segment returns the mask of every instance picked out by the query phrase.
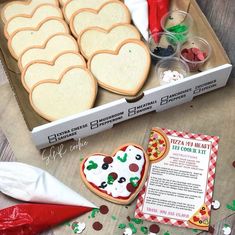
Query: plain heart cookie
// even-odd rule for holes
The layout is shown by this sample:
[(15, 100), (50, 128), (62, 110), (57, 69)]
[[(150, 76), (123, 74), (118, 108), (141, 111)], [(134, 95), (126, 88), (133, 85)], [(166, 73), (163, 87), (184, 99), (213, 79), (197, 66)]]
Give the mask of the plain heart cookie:
[[(81, 0), (70, 0), (65, 3), (63, 9), (63, 10), (65, 18), (67, 22), (71, 22), (70, 21), (72, 17), (72, 16), (75, 12), (84, 8), (89, 8), (97, 10), (98, 9), (105, 3), (111, 1), (109, 0), (85, 0), (87, 1)], [(65, 1), (67, 0), (63, 0)]]
[(19, 30), (15, 31), (15, 32), (9, 39), (8, 43), (8, 47), (12, 55), (15, 59), (17, 59), (22, 55), (24, 51), (31, 47), (40, 46), (42, 45), (52, 36), (59, 33), (65, 33), (69, 34), (69, 30), (67, 24), (62, 19), (58, 18), (50, 18), (52, 19), (47, 19), (39, 24), (39, 26), (35, 28), (26, 28)]
[(58, 6), (58, 1), (56, 0), (30, 0), (26, 1), (13, 1), (9, 3), (4, 6), (1, 12), (1, 17), (4, 23), (5, 23), (15, 16), (23, 14), (32, 14), (33, 11), (39, 6), (43, 4), (50, 4)]
[(86, 63), (84, 59), (81, 54), (74, 52), (67, 52), (69, 53), (64, 53), (55, 58), (55, 60), (51, 62), (43, 61), (36, 61), (31, 63), (26, 67), (22, 73), (21, 78), (22, 83), (25, 89), (29, 92), (35, 84), (41, 81), (50, 79), (55, 80), (59, 79), (63, 73), (66, 69), (72, 66), (79, 66), (86, 67)]
[(151, 61), (149, 51), (146, 45), (142, 41), (131, 39), (129, 39), (120, 44), (115, 51), (100, 51), (94, 54), (93, 55), (88, 62), (88, 66), (91, 71), (97, 80), (100, 86), (105, 89), (118, 94), (125, 95), (133, 96), (137, 94), (144, 84), (147, 78), (150, 67)]
[(120, 204), (128, 204), (132, 202), (135, 198), (141, 189), (145, 182), (148, 170), (149, 165), (149, 161), (147, 155), (142, 147), (138, 145), (134, 144), (127, 144), (120, 146), (111, 156), (104, 154), (100, 153), (96, 153), (89, 156), (84, 159), (81, 164), (80, 169), (81, 176), (86, 186), (93, 192), (99, 196), (109, 201)]
[(5, 37), (8, 39), (15, 31), (28, 27), (33, 28), (37, 27), (40, 23), (48, 18), (55, 17), (57, 17), (63, 19), (63, 15), (62, 12), (59, 7), (53, 5), (47, 4), (43, 5), (41, 5), (35, 9), (31, 15), (29, 14), (18, 15), (14, 17), (5, 24), (4, 31)]
[(88, 28), (93, 27), (100, 27), (107, 30), (108, 29), (114, 25), (120, 23), (130, 23), (131, 19), (129, 11), (127, 7), (121, 2), (117, 0), (113, 0), (104, 4), (97, 10), (86, 8), (79, 10), (73, 14), (73, 15), (70, 22), (70, 27), (75, 37), (79, 38), (80, 35), (82, 31)]
[(18, 66), (21, 71), (23, 71), (26, 66), (31, 63), (37, 61), (44, 61), (53, 62), (58, 55), (65, 52), (77, 52), (79, 51), (78, 46), (76, 41), (71, 35), (67, 34), (56, 34), (51, 37), (46, 41), (44, 45), (35, 47), (32, 47), (26, 50), (20, 57), (18, 62)]
[(86, 59), (88, 59), (96, 52), (102, 50), (115, 50), (119, 44), (128, 39), (139, 39), (140, 41), (140, 35), (138, 31), (133, 25), (129, 24), (117, 24), (119, 25), (114, 25), (114, 26), (107, 30), (97, 27), (95, 27), (89, 28), (82, 32), (78, 42), (79, 46), (80, 46), (81, 52)]
[(56, 80), (46, 80), (38, 83), (34, 86), (30, 92), (30, 102), (35, 112), (45, 119), (49, 121), (53, 121), (73, 115), (78, 114), (89, 109), (93, 107), (95, 100), (97, 92), (97, 83), (92, 75), (89, 70), (83, 67), (76, 66), (68, 68), (62, 75), (60, 79)]

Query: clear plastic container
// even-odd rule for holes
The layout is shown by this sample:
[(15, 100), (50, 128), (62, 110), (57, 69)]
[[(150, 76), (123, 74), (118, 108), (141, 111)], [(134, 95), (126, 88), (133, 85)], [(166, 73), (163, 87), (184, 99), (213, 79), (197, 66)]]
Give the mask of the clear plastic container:
[[(195, 72), (199, 71), (202, 66), (207, 62), (211, 55), (212, 49), (209, 43), (204, 39), (200, 37), (194, 36), (195, 37), (191, 37), (181, 46), (180, 55), (181, 59), (185, 61), (188, 65), (191, 72)], [(195, 61), (195, 59), (184, 58), (186, 57), (181, 53), (186, 49), (188, 50), (192, 48), (196, 48), (200, 50), (204, 55), (203, 54), (204, 59), (197, 61)]]
[(179, 44), (173, 35), (169, 33), (161, 32), (159, 33), (155, 33), (151, 35), (150, 36), (148, 43), (148, 45), (150, 52), (153, 64), (156, 64), (159, 60), (167, 58), (170, 58), (175, 56), (179, 56)]
[(189, 13), (179, 10), (174, 10), (176, 11), (171, 11), (164, 15), (161, 20), (161, 26), (162, 28), (165, 32), (173, 34), (177, 41), (177, 42), (182, 43), (184, 43), (188, 38), (191, 30), (193, 26), (193, 19)]
[[(160, 82), (160, 85), (163, 85), (171, 83), (182, 79), (188, 76), (189, 72), (189, 68), (187, 64), (182, 60), (179, 58), (167, 58), (169, 59), (164, 59), (158, 62), (156, 66), (156, 68), (157, 76)], [(169, 76), (165, 74), (169, 74), (171, 71), (172, 77), (172, 79), (169, 79)], [(177, 73), (181, 75), (182, 75), (180, 79), (177, 79)]]

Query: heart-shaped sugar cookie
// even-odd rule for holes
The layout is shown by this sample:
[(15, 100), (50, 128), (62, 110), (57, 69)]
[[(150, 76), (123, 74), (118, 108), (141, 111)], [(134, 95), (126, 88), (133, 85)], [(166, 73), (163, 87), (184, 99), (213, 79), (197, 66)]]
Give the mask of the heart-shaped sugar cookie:
[(75, 67), (71, 67), (66, 70), (58, 81), (52, 80), (46, 80), (38, 83), (34, 86), (30, 92), (30, 102), (33, 108), (39, 115), (47, 120), (52, 121), (56, 120), (72, 115), (77, 114), (86, 110), (90, 109), (94, 104), (97, 92), (97, 85), (96, 81), (88, 69), (81, 67), (77, 66)]
[(129, 39), (120, 44), (116, 50), (117, 51), (99, 51), (93, 54), (88, 63), (89, 68), (97, 80), (100, 86), (105, 89), (121, 95), (136, 95), (142, 87), (144, 83), (147, 78), (151, 63), (149, 51), (146, 45), (142, 41), (131, 39)]
[(15, 31), (9, 39), (8, 43), (8, 47), (12, 55), (15, 59), (18, 59), (23, 52), (30, 47), (39, 46), (43, 45), (50, 37), (58, 33), (69, 33), (69, 30), (67, 24), (62, 19), (58, 18), (51, 18), (51, 19), (43, 21), (36, 27), (34, 28), (30, 28), (32, 27), (22, 29)]
[(77, 52), (79, 51), (78, 46), (75, 39), (70, 35), (68, 34), (56, 34), (49, 38), (42, 46), (32, 47), (26, 50), (20, 57), (18, 62), (18, 66), (21, 71), (29, 64), (36, 61), (44, 61), (53, 62), (58, 55), (62, 53), (70, 51), (71, 52)]
[(45, 5), (41, 5), (34, 10), (32, 14), (33, 15), (28, 15), (22, 14), (24, 15), (18, 15), (13, 18), (5, 24), (4, 31), (6, 38), (9, 38), (15, 31), (28, 27), (34, 28), (38, 26), (41, 22), (48, 18), (55, 17), (57, 17), (63, 19), (62, 11), (61, 11), (59, 7), (53, 5), (47, 4), (43, 4)]
[(30, 0), (26, 1), (12, 1), (5, 5), (2, 10), (1, 13), (1, 17), (4, 23), (5, 23), (15, 16), (23, 14), (30, 15), (31, 15), (34, 10), (39, 6), (43, 4), (49, 4), (53, 5), (58, 6), (58, 1), (56, 0)]
[(105, 3), (111, 1), (109, 0), (85, 0), (87, 1), (81, 0), (68, 0), (67, 3), (64, 4), (64, 6), (63, 10), (65, 18), (67, 22), (70, 22), (71, 19), (73, 14), (77, 11), (84, 8), (98, 9)]
[(120, 23), (130, 23), (131, 19), (130, 14), (127, 7), (126, 8), (125, 4), (120, 1), (116, 0), (112, 0), (104, 4), (97, 10), (86, 8), (79, 10), (73, 14), (73, 15), (70, 22), (70, 27), (74, 35), (78, 38), (79, 38), (82, 31), (88, 28), (93, 27), (100, 27), (107, 30), (108, 29), (114, 25)]
[(29, 92), (35, 84), (41, 81), (46, 80), (52, 79), (53, 80), (58, 80), (66, 69), (72, 66), (79, 66), (86, 67), (86, 63), (84, 59), (81, 55), (81, 54), (73, 52), (67, 52), (69, 53), (64, 53), (59, 55), (53, 62), (42, 61), (38, 61), (31, 63), (26, 67), (22, 73), (21, 78), (22, 83), (26, 90)]
[(147, 156), (145, 152), (141, 146), (134, 144), (129, 144), (129, 143), (119, 147), (111, 156), (99, 153), (93, 154), (84, 159), (81, 165), (80, 170), (82, 178), (87, 187), (93, 192), (99, 196), (109, 201), (120, 204), (128, 204), (133, 201), (141, 189), (145, 182), (146, 177), (149, 165), (149, 161)]
[(139, 39), (140, 41), (140, 35), (138, 31), (133, 25), (129, 24), (119, 24), (112, 27), (109, 30), (105, 30), (101, 28), (97, 27), (88, 28), (88, 29), (82, 32), (78, 42), (80, 46), (81, 52), (84, 56), (87, 60), (88, 59), (96, 52), (102, 50), (115, 50), (119, 44), (128, 39)]

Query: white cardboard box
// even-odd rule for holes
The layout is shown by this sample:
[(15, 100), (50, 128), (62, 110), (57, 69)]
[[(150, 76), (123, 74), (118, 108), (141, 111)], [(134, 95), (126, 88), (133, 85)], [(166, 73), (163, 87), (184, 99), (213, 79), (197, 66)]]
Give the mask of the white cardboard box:
[(219, 88), (225, 86), (229, 77), (232, 68), (231, 64), (227, 64), (220, 66), (192, 76), (186, 78), (185, 80), (176, 82), (177, 83), (162, 86), (145, 91), (141, 99), (135, 102), (130, 103), (124, 98), (92, 109), (77, 115), (75, 115), (34, 128), (32, 131), (33, 140), (38, 148), (44, 148), (73, 138), (76, 139), (88, 136), (112, 128), (114, 124), (154, 111), (158, 112), (184, 103), (192, 100), (194, 97)]

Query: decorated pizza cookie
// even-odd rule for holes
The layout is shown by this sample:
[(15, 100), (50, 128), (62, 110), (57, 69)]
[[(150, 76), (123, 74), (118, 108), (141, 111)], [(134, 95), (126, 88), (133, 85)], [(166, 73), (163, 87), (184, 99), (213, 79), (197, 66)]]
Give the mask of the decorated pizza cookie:
[(167, 135), (160, 129), (156, 128), (154, 128), (151, 130), (150, 137), (147, 152), (147, 153), (149, 156), (150, 161), (155, 162), (156, 162), (160, 161), (166, 157), (169, 151), (170, 145)]
[(125, 144), (117, 149), (111, 156), (104, 154), (100, 153), (96, 153), (91, 155), (84, 159), (81, 165), (81, 175), (83, 180), (88, 188), (95, 193), (101, 197), (112, 202), (120, 204), (129, 204), (137, 195), (141, 189), (145, 181), (149, 165), (149, 161), (147, 155), (141, 146), (134, 144)]
[(192, 225), (192, 227), (201, 229), (206, 228), (209, 226), (209, 222), (210, 218), (209, 211), (205, 203), (204, 203), (189, 220), (188, 222)]

